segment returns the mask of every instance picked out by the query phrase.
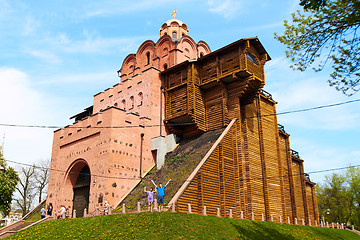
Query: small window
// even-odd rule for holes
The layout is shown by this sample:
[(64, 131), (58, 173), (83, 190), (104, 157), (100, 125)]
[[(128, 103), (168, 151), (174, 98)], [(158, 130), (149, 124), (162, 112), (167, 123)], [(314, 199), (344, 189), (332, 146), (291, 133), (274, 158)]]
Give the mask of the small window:
[(133, 109), (134, 107), (134, 96), (131, 96), (130, 99), (130, 107), (131, 105), (130, 109)]
[(167, 70), (168, 67), (167, 64), (164, 64), (163, 66), (164, 70)]
[(200, 58), (201, 58), (205, 55), (204, 54), (202, 51), (200, 54)]
[(141, 91), (138, 95), (139, 99), (139, 105), (137, 106), (141, 106), (143, 103), (143, 94)]
[(126, 100), (124, 98), (122, 101), (122, 108), (125, 109), (126, 109)]
[(249, 52), (247, 52), (246, 55), (247, 59), (248, 59), (257, 65), (259, 65), (259, 64), (255, 56)]
[(177, 32), (175, 31), (172, 33), (172, 37), (175, 39), (177, 39)]
[(150, 63), (150, 52), (147, 52), (146, 55), (147, 61), (147, 65), (151, 64)]

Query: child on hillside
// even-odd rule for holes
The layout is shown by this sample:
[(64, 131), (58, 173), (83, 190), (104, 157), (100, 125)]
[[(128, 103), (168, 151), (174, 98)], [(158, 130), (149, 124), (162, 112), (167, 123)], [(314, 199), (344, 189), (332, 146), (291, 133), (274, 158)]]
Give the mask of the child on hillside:
[(150, 191), (146, 191), (146, 187), (144, 187), (144, 192), (146, 192), (148, 196), (148, 211), (152, 212), (153, 204), (153, 196), (156, 191), (155, 192), (152, 186), (150, 189)]

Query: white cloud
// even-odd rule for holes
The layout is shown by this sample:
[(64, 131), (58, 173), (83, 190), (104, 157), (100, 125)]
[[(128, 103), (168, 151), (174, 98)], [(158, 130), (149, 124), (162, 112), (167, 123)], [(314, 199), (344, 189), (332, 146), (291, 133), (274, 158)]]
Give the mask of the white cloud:
[(212, 12), (222, 15), (226, 18), (230, 18), (234, 16), (239, 14), (239, 10), (241, 6), (241, 1), (237, 0), (226, 0), (222, 1), (208, 0), (207, 5), (208, 3), (209, 11)]
[[(57, 103), (52, 99), (44, 95), (37, 91), (31, 86), (31, 82), (28, 75), (16, 69), (12, 68), (0, 67), (0, 108), (2, 113), (0, 116), (0, 124), (16, 124), (21, 125), (25, 124), (40, 125), (52, 125), (60, 120), (57, 118), (62, 111)], [(50, 158), (53, 132), (54, 129), (30, 128), (14, 127), (0, 126), (0, 134), (1, 140), (5, 133), (4, 152), (4, 156), (8, 159), (25, 163), (29, 163), (35, 162), (40, 159), (45, 159)]]
[(135, 50), (136, 51), (138, 47), (148, 36), (127, 37), (111, 38), (104, 38), (95, 32), (88, 33), (87, 29), (83, 30), (82, 39), (76, 40), (72, 39), (63, 33), (59, 34), (54, 37), (45, 37), (42, 41), (49, 49), (53, 49), (55, 51), (59, 51), (69, 53), (92, 53), (107, 54), (117, 52), (124, 52), (128, 53)]
[(2, 17), (11, 12), (10, 6), (9, 5), (7, 1), (5, 0), (0, 0), (0, 17)]
[(114, 84), (120, 81), (117, 75), (117, 73), (114, 69), (114, 71), (104, 72), (96, 72), (81, 74), (67, 74), (69, 75), (62, 74), (50, 77), (45, 77), (44, 80), (40, 80), (36, 83), (38, 84), (62, 84), (69, 83), (67, 84), (84, 83), (90, 84), (100, 83), (103, 85), (105, 84), (103, 83)]
[(23, 33), (23, 35), (27, 36), (32, 35), (35, 33), (37, 28), (41, 25), (39, 21), (37, 21), (32, 17), (28, 16), (30, 17), (26, 17)]
[(48, 51), (44, 50), (37, 50), (31, 49), (24, 51), (32, 56), (39, 58), (48, 63), (54, 64), (58, 64), (62, 62), (62, 61), (59, 57), (52, 53)]
[(110, 0), (105, 2), (103, 0), (101, 3), (89, 4), (85, 8), (83, 17), (88, 18), (99, 16), (109, 15), (114, 14), (122, 14), (127, 13), (127, 14), (135, 12), (145, 11), (149, 11), (151, 9), (167, 6), (167, 5), (176, 6), (182, 4), (190, 0), (160, 0), (150, 1), (146, 0), (140, 1), (116, 1)]

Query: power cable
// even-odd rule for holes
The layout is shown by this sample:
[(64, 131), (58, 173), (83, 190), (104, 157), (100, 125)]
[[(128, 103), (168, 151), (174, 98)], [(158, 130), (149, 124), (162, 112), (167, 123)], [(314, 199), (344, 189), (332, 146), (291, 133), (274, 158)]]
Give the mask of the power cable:
[[(137, 128), (141, 127), (144, 128), (148, 127), (171, 126), (180, 126), (193, 125), (197, 123), (189, 122), (191, 123), (176, 123), (158, 124), (135, 126), (136, 125), (128, 126), (84, 126), (86, 127), (80, 126), (70, 126), (62, 127), (64, 126), (46, 125), (28, 125), (14, 124), (0, 123), (0, 126), (9, 127), (35, 128), (57, 129), (66, 128), (72, 128), (76, 129), (87, 128), (106, 129), (111, 128)], [(354, 99), (356, 100), (352, 100), (338, 103), (319, 106), (309, 108), (287, 111), (278, 113), (261, 115), (259, 116), (254, 116), (243, 118), (246, 119), (260, 118), (262, 117), (275, 116), (295, 113), (311, 111), (326, 108), (334, 107), (338, 106), (352, 103), (360, 101), (360, 99)], [(208, 121), (208, 123), (212, 123), (223, 122), (223, 120), (218, 120), (220, 121)]]
[[(112, 179), (129, 180), (140, 180), (140, 178), (118, 177), (108, 176), (96, 174), (83, 173), (79, 172), (74, 172), (70, 171), (69, 174), (87, 175), (90, 176), (104, 178)], [(326, 172), (330, 172), (334, 171), (343, 170), (351, 168), (356, 168), (360, 167), (360, 163), (359, 165), (335, 168), (319, 170), (308, 172), (303, 174), (313, 174), (314, 174)], [(67, 172), (66, 170), (62, 170), (53, 168), (49, 168), (45, 167), (37, 166), (35, 164), (31, 164), (21, 163), (16, 161), (8, 160), (6, 159), (5, 161), (34, 168), (48, 169), (51, 171), (63, 172), (63, 173)], [(288, 174), (281, 176), (266, 177), (266, 178), (262, 177), (254, 178), (244, 178), (241, 180), (246, 181), (259, 180), (272, 179), (284, 177), (294, 176), (298, 176), (303, 175), (299, 173), (300, 174), (292, 174), (290, 175)], [(220, 179), (208, 179), (206, 180), (193, 180), (191, 181), (198, 182), (209, 182), (220, 181)], [(186, 182), (190, 181), (186, 179), (183, 179), (179, 180), (171, 180), (174, 182)]]

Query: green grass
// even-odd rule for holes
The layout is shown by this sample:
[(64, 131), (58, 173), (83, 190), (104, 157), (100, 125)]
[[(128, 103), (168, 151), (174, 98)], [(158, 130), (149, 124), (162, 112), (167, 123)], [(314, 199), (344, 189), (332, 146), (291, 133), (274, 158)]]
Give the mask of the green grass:
[(44, 202), (37, 210), (32, 213), (31, 214), (25, 221), (26, 222), (35, 222), (41, 219), (41, 211), (40, 213), (41, 208), (46, 206), (46, 202)]
[(164, 213), (149, 213), (117, 215), (111, 215), (88, 218), (54, 220), (40, 224), (18, 233), (7, 239), (257, 239), (348, 239), (360, 239), (360, 236), (350, 231), (303, 226), (297, 226), (267, 222), (211, 217), (207, 217), (195, 215), (162, 212)]

